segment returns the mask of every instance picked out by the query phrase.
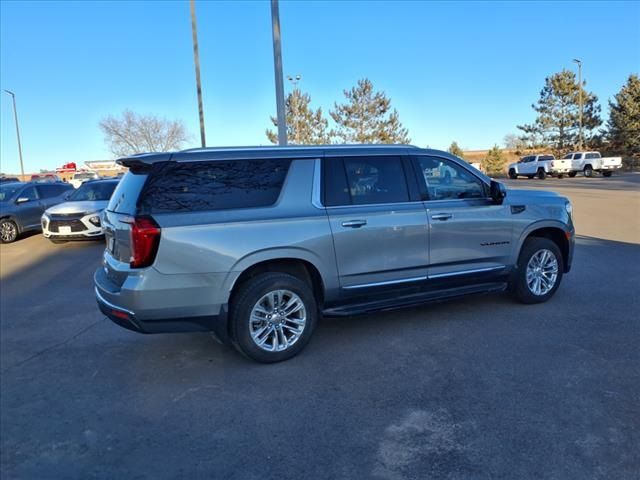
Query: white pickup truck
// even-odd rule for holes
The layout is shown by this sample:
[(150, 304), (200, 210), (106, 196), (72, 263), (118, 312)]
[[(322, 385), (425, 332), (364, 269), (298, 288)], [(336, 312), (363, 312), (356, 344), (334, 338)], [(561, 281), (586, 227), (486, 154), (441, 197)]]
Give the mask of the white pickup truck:
[(519, 176), (526, 176), (531, 179), (536, 176), (541, 179), (545, 179), (547, 175), (560, 177), (571, 172), (571, 160), (557, 160), (553, 155), (547, 154), (541, 155), (531, 155), (523, 157), (516, 163), (510, 164), (508, 168), (508, 174), (511, 179), (515, 179)]
[(578, 172), (582, 172), (585, 177), (592, 177), (594, 171), (600, 173), (606, 177), (610, 177), (614, 170), (622, 168), (622, 161), (621, 157), (601, 157), (600, 153), (596, 151), (586, 152), (572, 152), (568, 154), (563, 158), (571, 161), (571, 171), (569, 174), (570, 177), (575, 177)]

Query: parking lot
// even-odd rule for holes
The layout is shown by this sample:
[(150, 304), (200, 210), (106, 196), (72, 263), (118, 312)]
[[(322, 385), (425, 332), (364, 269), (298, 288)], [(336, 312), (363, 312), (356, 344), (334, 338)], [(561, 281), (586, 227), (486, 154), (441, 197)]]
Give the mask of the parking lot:
[(212, 478), (241, 479), (282, 478), (381, 479), (474, 478), (638, 478), (640, 463), (640, 174), (611, 177), (507, 181), (508, 187), (556, 190), (572, 199), (578, 237), (573, 268), (552, 300), (542, 305), (522, 306), (505, 295), (479, 296), (417, 308), (344, 319), (323, 319), (306, 350), (288, 362), (266, 366), (250, 362), (205, 334), (143, 335), (127, 331), (101, 316), (95, 304), (92, 281), (103, 247), (101, 242), (52, 245), (38, 233), (0, 248), (1, 478)]

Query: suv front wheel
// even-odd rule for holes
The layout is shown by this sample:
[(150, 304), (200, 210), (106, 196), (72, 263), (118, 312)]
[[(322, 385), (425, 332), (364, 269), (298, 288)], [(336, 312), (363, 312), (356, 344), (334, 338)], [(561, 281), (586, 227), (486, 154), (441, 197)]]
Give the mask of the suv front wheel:
[(517, 268), (511, 286), (516, 298), (523, 303), (530, 304), (544, 302), (551, 298), (559, 286), (563, 275), (562, 266), (562, 255), (556, 243), (547, 238), (531, 237), (524, 242), (518, 261)]
[(255, 276), (242, 284), (231, 306), (231, 333), (234, 345), (241, 353), (259, 362), (270, 363), (286, 360), (296, 355), (308, 342), (316, 326), (318, 315), (318, 309), (311, 287), (304, 281), (292, 275), (274, 272), (269, 272)]

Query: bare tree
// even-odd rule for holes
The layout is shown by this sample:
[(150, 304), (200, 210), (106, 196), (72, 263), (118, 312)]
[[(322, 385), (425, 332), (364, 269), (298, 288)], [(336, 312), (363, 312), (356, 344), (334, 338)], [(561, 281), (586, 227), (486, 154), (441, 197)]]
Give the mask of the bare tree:
[(151, 115), (140, 115), (125, 109), (121, 117), (107, 116), (98, 124), (105, 136), (105, 142), (112, 153), (118, 157), (147, 152), (164, 152), (179, 149), (189, 139), (182, 121), (177, 120), (171, 121)]

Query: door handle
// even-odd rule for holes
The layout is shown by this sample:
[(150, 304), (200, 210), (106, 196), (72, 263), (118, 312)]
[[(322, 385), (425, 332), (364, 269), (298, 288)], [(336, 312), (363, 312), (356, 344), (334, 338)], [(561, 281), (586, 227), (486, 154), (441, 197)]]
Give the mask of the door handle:
[(431, 216), (432, 219), (437, 220), (445, 221), (450, 219), (454, 216), (452, 214), (446, 213), (442, 213), (438, 214), (435, 214)]
[(367, 224), (367, 220), (352, 220), (348, 221), (342, 222), (342, 226), (344, 227), (357, 228), (361, 227)]

